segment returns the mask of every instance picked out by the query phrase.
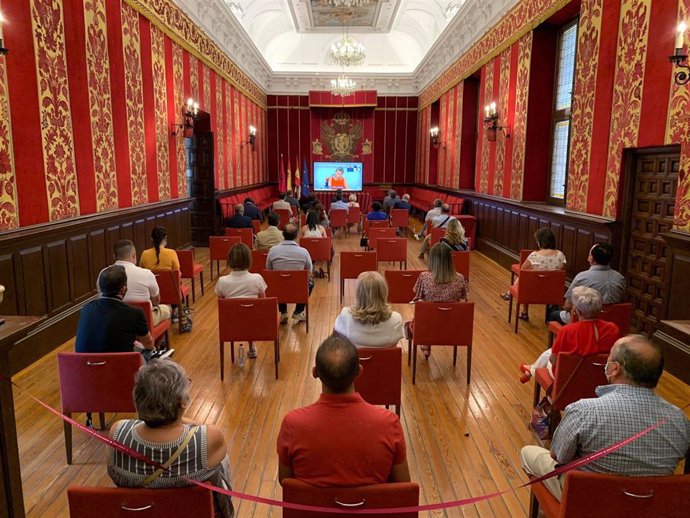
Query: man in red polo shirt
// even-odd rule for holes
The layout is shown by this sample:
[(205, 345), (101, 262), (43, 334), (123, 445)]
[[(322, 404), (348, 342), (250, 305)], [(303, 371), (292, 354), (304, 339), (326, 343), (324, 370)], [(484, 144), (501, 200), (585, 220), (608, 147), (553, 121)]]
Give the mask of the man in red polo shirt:
[(357, 350), (350, 340), (335, 332), (321, 344), (317, 352), (313, 376), (322, 381), (322, 394), (317, 402), (309, 406), (291, 411), (283, 420), (277, 441), (277, 450), (279, 458), (279, 482), (286, 478), (295, 478), (319, 487), (342, 487), (368, 485), (389, 482), (405, 482), (410, 481), (405, 442), (399, 419), (393, 412), (366, 403), (354, 389), (354, 381), (361, 371)]

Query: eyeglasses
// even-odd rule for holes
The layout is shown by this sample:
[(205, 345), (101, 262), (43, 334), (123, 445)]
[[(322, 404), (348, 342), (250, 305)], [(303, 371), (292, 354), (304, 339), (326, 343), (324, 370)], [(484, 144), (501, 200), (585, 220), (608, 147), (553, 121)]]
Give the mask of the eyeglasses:
[(620, 365), (620, 362), (618, 361), (613, 360), (611, 361), (607, 361), (604, 365), (604, 371), (605, 375), (609, 375), (607, 373), (608, 369), (607, 368), (609, 364), (616, 363)]

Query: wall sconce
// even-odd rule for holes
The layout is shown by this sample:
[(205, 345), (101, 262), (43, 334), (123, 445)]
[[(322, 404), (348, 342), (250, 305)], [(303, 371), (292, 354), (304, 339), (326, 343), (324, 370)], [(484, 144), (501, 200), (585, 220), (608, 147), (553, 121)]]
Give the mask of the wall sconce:
[[(0, 55), (6, 55), (9, 51), (9, 49), (5, 48), (3, 44), (3, 40), (0, 36)], [(0, 13), (0, 30), (1, 32), (1, 27), (3, 23), (7, 20), (3, 17), (2, 13)]]
[(690, 75), (687, 73), (690, 68), (686, 61), (688, 56), (683, 52), (684, 44), (684, 33), (686, 29), (686, 25), (683, 20), (678, 26), (676, 34), (674, 55), (669, 56), (669, 61), (677, 67), (682, 69), (674, 73), (674, 80), (677, 85), (686, 85), (690, 80)]
[(440, 132), (439, 127), (435, 126), (431, 128), (430, 129), (430, 137), (432, 146), (437, 149), (440, 147), (445, 149), (445, 145), (441, 142)]
[(189, 98), (186, 105), (182, 108), (183, 121), (180, 123), (171, 122), (171, 136), (176, 136), (180, 130), (189, 130), (193, 128), (194, 122), (198, 116), (199, 106), (198, 102), (196, 102), (191, 98)]
[(496, 141), (497, 131), (500, 130), (504, 132), (506, 138), (510, 137), (510, 126), (499, 126), (498, 124), (499, 116), (496, 109), (496, 102), (491, 102), (490, 104), (485, 106), (485, 113), (484, 124), (485, 124), (487, 140), (491, 142)]
[(253, 152), (255, 148), (256, 133), (257, 131), (255, 126), (251, 125), (250, 124), (249, 129), (248, 141), (245, 142), (250, 145), (252, 149)]

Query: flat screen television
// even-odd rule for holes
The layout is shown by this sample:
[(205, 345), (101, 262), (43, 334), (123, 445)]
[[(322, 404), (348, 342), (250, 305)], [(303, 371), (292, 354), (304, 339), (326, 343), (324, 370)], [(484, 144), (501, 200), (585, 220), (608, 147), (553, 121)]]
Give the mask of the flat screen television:
[(361, 162), (314, 162), (313, 167), (314, 191), (334, 191), (340, 189), (344, 191), (361, 191), (363, 184), (363, 170)]

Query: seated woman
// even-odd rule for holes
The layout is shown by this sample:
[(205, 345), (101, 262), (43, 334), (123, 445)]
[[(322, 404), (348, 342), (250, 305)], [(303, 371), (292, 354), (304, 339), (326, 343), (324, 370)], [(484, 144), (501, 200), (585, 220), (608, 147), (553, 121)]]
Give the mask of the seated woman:
[(357, 201), (357, 196), (354, 194), (350, 194), (348, 200), (348, 206), (351, 207), (360, 207), (360, 205)]
[(317, 203), (314, 209), (318, 216), (318, 222), (321, 226), (325, 228), (329, 226), (329, 219), (324, 207), (321, 203)]
[[(166, 248), (167, 244), (167, 232), (164, 227), (157, 226), (152, 230), (151, 239), (153, 243), (153, 247), (147, 249), (142, 252), (140, 259), (140, 267), (154, 271), (159, 270), (180, 270), (180, 265), (176, 250)], [(179, 309), (177, 305), (172, 304), (172, 322), (175, 323), (179, 322)]]
[[(566, 257), (561, 251), (556, 249), (556, 238), (549, 227), (544, 227), (537, 230), (534, 235), (538, 250), (531, 253), (521, 267), (521, 270), (559, 270), (565, 268), (566, 262)], [(528, 320), (528, 305), (524, 305), (523, 310), (519, 315), (522, 320)], [(510, 295), (508, 291), (500, 295), (505, 300), (510, 300)], [(514, 286), (518, 286), (519, 278), (515, 281)]]
[(371, 221), (372, 220), (384, 220), (388, 219), (388, 215), (382, 210), (382, 205), (379, 201), (374, 201), (372, 205), (373, 210), (366, 215), (366, 219)]
[(596, 289), (581, 286), (573, 289), (572, 298), (573, 310), (578, 317), (578, 321), (562, 327), (557, 336), (553, 347), (543, 352), (533, 364), (520, 364), (521, 373), (520, 382), (525, 383), (531, 379), (537, 368), (547, 368), (553, 378), (553, 366), (558, 352), (571, 352), (584, 356), (602, 353), (608, 353), (618, 338), (619, 330), (617, 325), (597, 318), (602, 311), (602, 297)]
[(326, 231), (324, 227), (319, 224), (319, 217), (317, 211), (308, 211), (306, 219), (306, 223), (301, 229), (300, 233), (302, 237), (318, 238), (323, 237), (327, 237)]
[(453, 218), (448, 223), (444, 237), (440, 239), (440, 242), (446, 245), (453, 251), (467, 251), (468, 247), (464, 229), (461, 223), (457, 219)]
[(356, 346), (373, 347), (388, 346), (395, 345), (403, 336), (401, 315), (397, 311), (392, 311), (391, 306), (387, 303), (388, 289), (385, 279), (378, 272), (368, 271), (360, 274), (357, 279), (355, 304), (351, 307), (343, 308), (335, 322), (334, 330), (350, 339)]
[[(251, 251), (247, 245), (243, 243), (238, 243), (231, 248), (228, 253), (227, 265), (231, 270), (230, 274), (220, 277), (216, 283), (215, 292), (219, 298), (263, 298), (267, 287), (266, 283), (261, 275), (257, 273), (251, 273), (248, 271), (252, 265), (252, 258)], [(257, 352), (253, 342), (250, 342), (247, 356), (254, 360), (257, 356)]]
[[(431, 248), (429, 255), (429, 270), (420, 274), (414, 287), (415, 295), (413, 302), (419, 301), (442, 302), (455, 302), (466, 301), (468, 296), (468, 288), (464, 277), (456, 271), (452, 257), (452, 250), (444, 244), (438, 243)], [(407, 338), (413, 338), (414, 321), (406, 323)], [(422, 345), (421, 349), (425, 359), (429, 358), (431, 350), (430, 346)]]
[[(147, 457), (165, 465), (172, 459), (167, 472), (114, 449), (109, 449), (107, 472), (118, 487), (145, 487), (153, 489), (190, 486), (188, 479), (209, 482), (219, 487), (230, 489), (228, 464), (226, 455), (227, 447), (221, 430), (213, 425), (197, 425), (182, 417), (190, 402), (190, 381), (184, 369), (178, 364), (169, 360), (153, 360), (140, 368), (136, 376), (133, 394), (139, 419), (118, 420), (112, 427), (111, 438)], [(230, 497), (213, 493), (215, 507), (218, 515), (224, 518), (233, 518), (234, 512)]]

